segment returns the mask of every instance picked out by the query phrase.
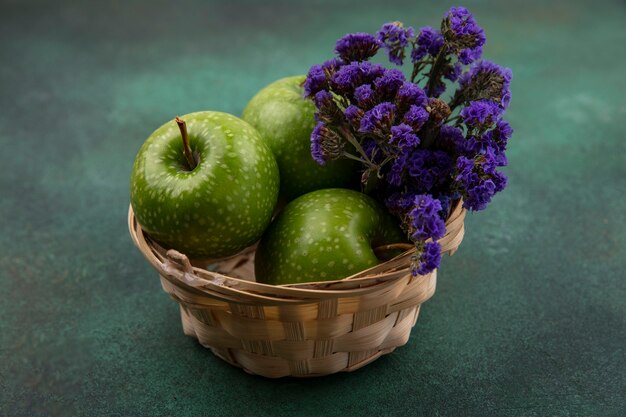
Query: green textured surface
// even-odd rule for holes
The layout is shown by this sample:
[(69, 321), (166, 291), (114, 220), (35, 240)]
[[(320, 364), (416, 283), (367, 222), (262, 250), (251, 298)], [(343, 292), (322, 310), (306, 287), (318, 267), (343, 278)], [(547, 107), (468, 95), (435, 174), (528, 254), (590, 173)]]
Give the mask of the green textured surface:
[(626, 136), (625, 132), (626, 6), (623, 1), (467, 1), (489, 38), (484, 56), (514, 69), (513, 99), (508, 118), (516, 131), (510, 146), (510, 185), (485, 212), (467, 217), (467, 236), (456, 256), (444, 259), (435, 296), (424, 307), (407, 345), (356, 372), (309, 380), (271, 380), (250, 376), (218, 359), (182, 333), (176, 305), (162, 292), (157, 276), (132, 245), (125, 224), (129, 195), (129, 177), (134, 155), (148, 134), (175, 115), (209, 108), (238, 114), (258, 89), (279, 77), (299, 73), (328, 57), (335, 39), (349, 31), (375, 31), (383, 21), (399, 19), (414, 25), (435, 25), (450, 2), (357, 1), (353, 2), (224, 1), (219, 3), (28, 1), (0, 2), (0, 307), (0, 416), (112, 416), (317, 415), (530, 416), (626, 416), (626, 215)]

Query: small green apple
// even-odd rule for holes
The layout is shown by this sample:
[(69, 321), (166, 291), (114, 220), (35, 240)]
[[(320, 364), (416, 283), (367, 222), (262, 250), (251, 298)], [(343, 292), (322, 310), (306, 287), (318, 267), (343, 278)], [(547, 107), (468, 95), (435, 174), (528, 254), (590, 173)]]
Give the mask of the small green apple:
[(357, 191), (342, 189), (326, 189), (314, 191), (291, 201), (273, 222), (263, 236), (256, 253), (255, 272), (257, 281), (270, 284), (282, 284), (341, 279), (380, 263), (374, 251), (375, 247), (395, 243), (406, 242), (406, 237), (393, 217), (378, 203), (370, 197)]
[(189, 114), (165, 124), (152, 133), (138, 152), (131, 174), (131, 204), (139, 224), (156, 241), (168, 248), (174, 248), (193, 258), (205, 257), (218, 258), (235, 254), (258, 240), (269, 223), (278, 196), (279, 176), (276, 161), (271, 151), (254, 128), (244, 121), (230, 114), (206, 111)]
[(310, 136), (315, 126), (315, 107), (311, 100), (305, 99), (302, 84), (306, 76), (300, 75), (285, 78), (275, 81), (258, 92), (250, 101), (242, 113), (242, 117), (259, 131), (274, 153), (279, 167), (281, 182), (281, 195), (289, 200), (311, 191), (324, 188), (357, 186), (360, 178), (358, 164), (351, 160), (345, 159), (330, 161), (324, 166), (319, 165), (312, 159)]

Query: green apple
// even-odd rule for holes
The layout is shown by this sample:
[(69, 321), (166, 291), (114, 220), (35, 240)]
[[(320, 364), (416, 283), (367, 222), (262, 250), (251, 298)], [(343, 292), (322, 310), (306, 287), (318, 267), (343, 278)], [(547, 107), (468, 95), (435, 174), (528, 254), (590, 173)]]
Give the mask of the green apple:
[(279, 192), (279, 174), (274, 156), (257, 131), (246, 122), (230, 114), (206, 111), (188, 114), (165, 124), (152, 133), (138, 152), (131, 174), (131, 204), (139, 224), (156, 241), (167, 248), (174, 248), (193, 258), (218, 258), (235, 254), (258, 240), (269, 223)]
[(315, 107), (311, 100), (305, 99), (302, 84), (306, 76), (300, 75), (281, 79), (270, 84), (258, 92), (250, 101), (242, 113), (242, 117), (259, 131), (274, 153), (279, 167), (281, 182), (281, 195), (289, 200), (311, 191), (324, 188), (357, 186), (360, 178), (358, 164), (351, 160), (345, 159), (330, 161), (322, 167), (312, 159), (310, 136), (315, 126)]
[(406, 242), (406, 237), (393, 217), (378, 203), (370, 197), (357, 191), (342, 189), (325, 189), (315, 191), (302, 196), (290, 202), (273, 222), (263, 236), (256, 253), (255, 272), (257, 281), (270, 284), (282, 284), (340, 279), (380, 263), (382, 259), (377, 258), (374, 249), (383, 245)]

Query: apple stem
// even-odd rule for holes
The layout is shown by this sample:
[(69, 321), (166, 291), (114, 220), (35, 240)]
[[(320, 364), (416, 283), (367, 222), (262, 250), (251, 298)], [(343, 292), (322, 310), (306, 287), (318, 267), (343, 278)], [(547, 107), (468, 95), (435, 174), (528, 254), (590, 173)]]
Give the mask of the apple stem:
[(177, 116), (175, 120), (180, 130), (182, 138), (183, 144), (183, 152), (188, 165), (190, 169), (190, 171), (194, 169), (197, 165), (190, 148), (188, 137), (188, 133), (187, 129), (186, 122)]

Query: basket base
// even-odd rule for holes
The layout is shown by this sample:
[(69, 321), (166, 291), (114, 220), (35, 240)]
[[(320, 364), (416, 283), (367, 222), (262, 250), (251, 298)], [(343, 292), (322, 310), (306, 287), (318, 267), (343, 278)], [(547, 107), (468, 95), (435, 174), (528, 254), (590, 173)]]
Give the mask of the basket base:
[[(314, 372), (317, 367), (314, 362), (311, 370), (311, 362), (316, 360), (301, 361), (301, 365), (290, 363), (285, 367), (283, 358), (268, 357), (250, 352), (244, 352), (231, 349), (218, 348), (202, 342), (194, 329), (194, 322), (195, 318), (186, 312), (185, 308), (180, 306), (181, 320), (184, 334), (194, 338), (203, 346), (208, 349), (217, 357), (232, 365), (242, 369), (249, 374), (272, 378), (278, 378), (290, 376), (295, 377), (314, 377), (323, 376), (339, 372), (350, 372), (360, 369), (384, 355), (391, 353), (398, 347), (408, 342), (410, 331), (416, 323), (421, 305), (416, 305), (410, 314), (405, 314), (403, 318), (398, 317), (397, 321), (403, 321), (402, 326), (408, 329), (399, 337), (390, 339), (379, 349), (345, 353), (340, 351), (329, 356), (335, 358), (330, 367), (327, 363), (318, 367), (326, 371)], [(275, 362), (275, 366), (268, 366), (271, 362)], [(325, 359), (325, 362), (329, 362), (326, 357), (319, 359)]]

